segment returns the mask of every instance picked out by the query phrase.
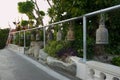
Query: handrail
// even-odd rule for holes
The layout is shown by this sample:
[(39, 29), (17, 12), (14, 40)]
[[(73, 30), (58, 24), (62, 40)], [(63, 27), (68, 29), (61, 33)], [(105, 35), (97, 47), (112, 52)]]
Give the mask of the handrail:
[(46, 27), (47, 27), (58, 24), (63, 23), (74, 20), (81, 19), (84, 17), (82, 16), (78, 16), (80, 17), (76, 17), (64, 20), (57, 22), (52, 23), (48, 25), (39, 27), (28, 29), (19, 31), (13, 32), (11, 33), (16, 33), (21, 32), (28, 31), (41, 28)]
[(14, 33), (27, 31), (41, 28), (50, 26), (62, 23), (74, 20), (81, 19), (85, 16), (87, 17), (98, 14), (111, 11), (112, 10), (114, 10), (120, 8), (120, 5), (115, 5), (117, 6), (114, 6), (107, 8), (99, 10), (85, 14), (81, 16), (76, 17), (64, 20), (52, 23), (48, 25), (34, 28), (24, 30), (13, 32)]
[(103, 9), (92, 12), (85, 14), (84, 16), (88, 17), (94, 15), (102, 13), (108, 12), (112, 10), (114, 10), (120, 8), (120, 5), (115, 5), (117, 6), (114, 6)]

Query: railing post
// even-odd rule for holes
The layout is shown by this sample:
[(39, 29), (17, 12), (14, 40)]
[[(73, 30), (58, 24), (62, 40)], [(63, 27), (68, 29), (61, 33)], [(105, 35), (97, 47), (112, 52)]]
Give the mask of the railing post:
[[(20, 30), (19, 32), (19, 47), (20, 45)], [(20, 51), (20, 46), (19, 48), (19, 53)]]
[(20, 30), (19, 32), (19, 46), (20, 44)]
[(24, 54), (25, 54), (26, 42), (25, 31), (24, 32)]
[(43, 31), (44, 43), (44, 47), (45, 49), (46, 39), (46, 34), (45, 36), (46, 32), (45, 34), (45, 28), (47, 27), (43, 27)]
[(83, 16), (83, 62), (87, 63), (86, 62), (86, 56), (87, 50), (86, 52), (87, 49), (86, 44), (87, 46), (86, 39), (86, 33), (87, 35), (86, 30), (86, 16)]

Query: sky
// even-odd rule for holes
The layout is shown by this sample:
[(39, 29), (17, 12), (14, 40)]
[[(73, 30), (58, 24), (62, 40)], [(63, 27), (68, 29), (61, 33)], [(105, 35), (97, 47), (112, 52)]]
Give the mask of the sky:
[[(14, 21), (19, 22), (17, 21), (21, 19), (21, 17), (26, 20), (28, 19), (26, 15), (24, 14), (19, 13), (17, 8), (17, 4), (18, 2), (27, 1), (25, 0), (2, 0), (0, 3), (0, 27), (1, 29), (5, 28), (9, 28), (9, 24), (11, 27), (11, 28), (15, 28), (15, 25), (13, 23)], [(48, 2), (47, 4), (46, 0), (37, 0), (37, 2), (39, 6), (40, 10), (44, 10), (45, 12), (46, 13), (47, 13), (47, 9), (49, 8)], [(49, 17), (47, 16), (45, 16), (44, 20), (43, 20), (45, 25), (49, 24), (47, 22), (49, 21)]]

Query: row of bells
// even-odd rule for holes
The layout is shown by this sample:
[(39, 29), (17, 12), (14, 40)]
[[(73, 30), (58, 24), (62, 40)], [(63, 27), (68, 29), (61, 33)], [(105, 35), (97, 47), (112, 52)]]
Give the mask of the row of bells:
[[(106, 29), (104, 24), (100, 24), (98, 29), (96, 31), (96, 44), (108, 44), (108, 30)], [(69, 29), (67, 33), (67, 36), (66, 37), (68, 41), (72, 41), (75, 40), (74, 33), (74, 32), (70, 26)], [(61, 30), (58, 30), (57, 34), (56, 35), (57, 41), (63, 40), (62, 39), (62, 34)], [(37, 33), (36, 38), (37, 40), (39, 36), (39, 35)], [(52, 35), (51, 36), (52, 38)]]
[[(104, 18), (103, 19), (102, 15), (99, 23), (99, 27), (96, 31), (96, 44), (108, 44), (108, 31), (105, 27)], [(73, 28), (72, 30), (72, 27), (69, 27), (68, 30), (66, 38), (68, 41), (72, 41), (75, 40)], [(57, 42), (58, 41), (62, 40), (62, 34), (61, 30), (58, 30), (57, 34), (56, 35)], [(48, 37), (49, 38), (51, 38), (48, 40), (52, 39), (52, 31), (50, 30)], [(39, 34), (36, 34), (36, 40), (39, 40), (40, 36)], [(35, 36), (30, 36), (33, 37)]]
[[(104, 24), (100, 24), (98, 29), (96, 30), (96, 44), (108, 44), (108, 30), (106, 29)], [(68, 30), (66, 38), (68, 41), (72, 41), (75, 40), (75, 37), (74, 37), (74, 31), (72, 30), (72, 28), (69, 28), (69, 30)], [(58, 30), (57, 34), (56, 34), (56, 39), (58, 41), (62, 40), (62, 33), (61, 30)], [(39, 34), (36, 34), (36, 40), (39, 40), (40, 36)], [(48, 36), (52, 39), (52, 34)], [(33, 38), (34, 36), (31, 35), (31, 36)], [(50, 36), (51, 36), (51, 37)]]

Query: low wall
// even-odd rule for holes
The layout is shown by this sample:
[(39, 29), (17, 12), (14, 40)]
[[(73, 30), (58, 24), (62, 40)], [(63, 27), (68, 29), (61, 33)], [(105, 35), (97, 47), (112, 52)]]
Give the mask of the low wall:
[(24, 53), (24, 47), (22, 47), (12, 44), (8, 44), (8, 48), (13, 51), (21, 53)]
[(99, 62), (93, 61), (88, 61), (87, 64), (87, 71), (88, 79), (86, 80), (120, 80), (120, 67), (119, 67), (112, 65)]
[(83, 63), (81, 58), (75, 57), (71, 58), (74, 60), (77, 66), (77, 70), (76, 75), (77, 77), (83, 80), (120, 80), (120, 67), (108, 64), (95, 61), (88, 61), (85, 63)]
[[(75, 71), (76, 69), (75, 73), (76, 71), (76, 77), (77, 77), (83, 80), (120, 80), (120, 67), (108, 64), (95, 61), (87, 61), (85, 64), (82, 59), (83, 58), (75, 57), (76, 56), (70, 58), (73, 62), (74, 60), (74, 62), (76, 66)], [(40, 50), (39, 57), (44, 60), (48, 62), (47, 63), (51, 64), (55, 63), (55, 65), (62, 64), (64, 65), (65, 64), (59, 61), (55, 60), (54, 60), (50, 58), (49, 57), (47, 54), (45, 54), (43, 50)], [(9, 44), (8, 47), (8, 48), (12, 50), (20, 53), (24, 53), (24, 49), (23, 47), (19, 47), (19, 46), (13, 44)], [(66, 67), (67, 68), (70, 66)]]

